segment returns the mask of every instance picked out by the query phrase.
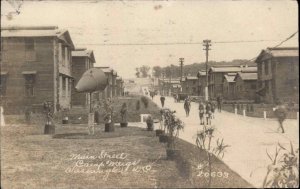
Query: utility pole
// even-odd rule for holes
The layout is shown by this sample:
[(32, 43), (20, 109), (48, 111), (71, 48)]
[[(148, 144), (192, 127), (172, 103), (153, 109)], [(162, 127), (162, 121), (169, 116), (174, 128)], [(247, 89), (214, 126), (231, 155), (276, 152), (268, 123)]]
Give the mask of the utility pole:
[(183, 66), (184, 58), (179, 58), (180, 66), (180, 81), (182, 79), (183, 73)]
[[(183, 66), (184, 58), (179, 58), (180, 66), (180, 83), (182, 81), (183, 73)], [(181, 85), (180, 91), (182, 92), (182, 87)]]
[(164, 81), (165, 75), (165, 71), (163, 71), (162, 74), (163, 78), (163, 82), (162, 91), (163, 95), (160, 96), (164, 96), (165, 85)]
[(209, 98), (208, 89), (208, 51), (212, 49), (209, 49), (210, 45), (211, 47), (211, 40), (206, 40), (208, 39), (204, 40), (203, 39), (203, 43), (204, 49), (202, 49), (206, 51), (206, 79), (205, 94), (205, 99), (207, 102)]

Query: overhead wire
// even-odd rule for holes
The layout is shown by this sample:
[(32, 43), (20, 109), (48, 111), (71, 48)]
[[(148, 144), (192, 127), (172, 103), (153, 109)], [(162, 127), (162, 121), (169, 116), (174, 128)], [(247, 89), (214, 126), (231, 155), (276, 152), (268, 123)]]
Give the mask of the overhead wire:
[[(271, 49), (272, 49), (276, 48), (280, 46), (284, 43), (293, 38), (298, 32), (297, 30), (296, 32), (295, 32), (285, 39), (278, 44), (270, 48)], [(258, 56), (256, 56), (248, 60), (245, 60), (247, 61), (240, 63), (243, 64), (244, 64), (252, 61), (256, 59)]]

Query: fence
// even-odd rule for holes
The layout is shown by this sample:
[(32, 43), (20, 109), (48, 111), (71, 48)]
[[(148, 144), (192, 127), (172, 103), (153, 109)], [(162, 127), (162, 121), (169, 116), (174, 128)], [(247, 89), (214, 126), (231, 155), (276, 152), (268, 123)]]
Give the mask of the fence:
[[(226, 111), (234, 113), (241, 115), (252, 117), (267, 118), (276, 118), (273, 109), (275, 106), (276, 105), (268, 104), (253, 104), (255, 103), (244, 104), (240, 103), (236, 104), (230, 104), (226, 103), (228, 104), (223, 104), (223, 109)], [(287, 109), (287, 118), (290, 119), (298, 119), (299, 113), (299, 105), (297, 104), (291, 107), (290, 105)]]

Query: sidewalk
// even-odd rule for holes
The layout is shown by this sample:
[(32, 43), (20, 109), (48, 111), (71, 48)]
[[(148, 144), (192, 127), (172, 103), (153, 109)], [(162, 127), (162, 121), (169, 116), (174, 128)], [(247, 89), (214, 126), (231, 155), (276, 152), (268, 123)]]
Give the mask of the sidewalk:
[[(212, 125), (216, 126), (215, 138), (224, 138), (224, 143), (230, 145), (225, 154), (223, 160), (228, 166), (239, 174), (245, 179), (256, 187), (262, 187), (263, 179), (266, 173), (266, 168), (261, 168), (267, 166), (270, 162), (266, 153), (266, 148), (270, 154), (272, 154), (278, 142), (284, 146), (289, 146), (291, 140), (295, 148), (299, 146), (299, 126), (297, 120), (286, 120), (284, 123), (286, 133), (279, 133), (276, 131), (278, 127), (278, 123), (276, 120), (272, 119), (265, 120), (261, 118), (246, 117), (223, 111), (220, 113), (216, 112), (215, 117), (212, 121)], [(175, 103), (173, 97), (166, 97), (165, 106), (166, 107), (176, 111), (176, 115), (185, 123), (185, 127), (184, 131), (180, 133), (179, 137), (195, 145), (197, 131), (202, 129), (198, 115), (198, 104), (193, 102), (191, 104), (191, 109), (190, 116), (186, 117), (185, 112), (183, 107), (183, 103)], [(155, 96), (153, 100), (160, 108), (160, 96)]]

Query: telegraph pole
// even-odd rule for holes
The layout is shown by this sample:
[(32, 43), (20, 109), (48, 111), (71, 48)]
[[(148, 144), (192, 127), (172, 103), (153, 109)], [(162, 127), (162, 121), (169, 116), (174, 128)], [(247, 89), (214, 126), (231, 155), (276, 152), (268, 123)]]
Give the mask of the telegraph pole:
[(160, 96), (164, 96), (164, 92), (165, 88), (164, 90), (165, 86), (164, 80), (165, 76), (165, 71), (163, 71), (162, 74), (163, 78), (163, 82), (162, 91), (163, 95)]
[(182, 79), (183, 73), (183, 66), (184, 58), (179, 58), (180, 66), (180, 81)]
[(205, 94), (205, 99), (207, 102), (209, 98), (208, 89), (208, 51), (212, 49), (208, 48), (211, 46), (211, 40), (203, 40), (203, 43), (204, 49), (202, 49), (206, 51), (206, 79)]

